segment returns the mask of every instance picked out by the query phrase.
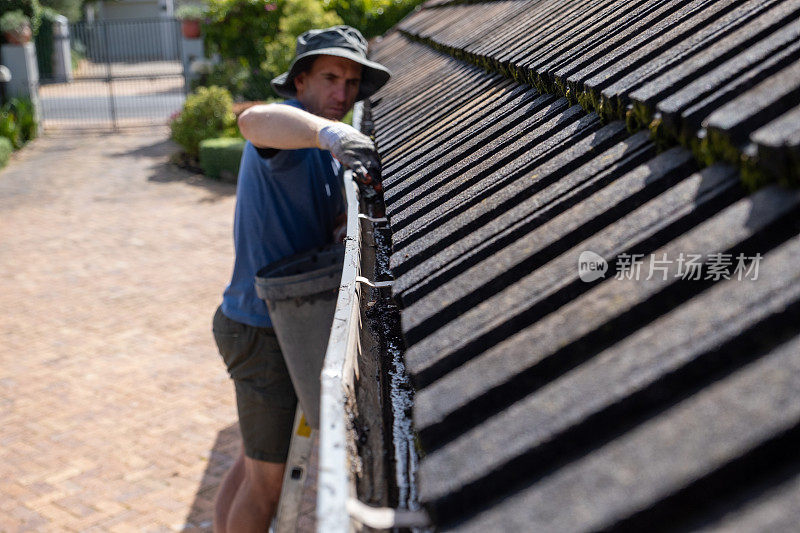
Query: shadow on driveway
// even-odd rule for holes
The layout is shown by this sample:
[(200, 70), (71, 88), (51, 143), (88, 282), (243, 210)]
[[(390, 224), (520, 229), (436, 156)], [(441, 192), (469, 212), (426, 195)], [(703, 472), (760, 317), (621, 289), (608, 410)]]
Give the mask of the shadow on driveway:
[(240, 451), (240, 437), (238, 424), (233, 424), (219, 432), (209, 456), (208, 464), (201, 480), (191, 508), (184, 524), (184, 530), (211, 532), (213, 528), (213, 502), (220, 484), (224, 475), (233, 464)]
[(204, 188), (214, 196), (210, 197), (202, 201), (214, 201), (221, 198), (236, 195), (236, 185), (210, 179), (198, 173), (194, 173), (169, 162), (170, 157), (181, 149), (170, 139), (164, 139), (149, 145), (141, 146), (129, 151), (112, 154), (112, 157), (129, 156), (155, 159), (160, 161), (150, 168), (151, 173), (147, 178), (148, 182), (160, 183), (183, 182), (193, 186)]

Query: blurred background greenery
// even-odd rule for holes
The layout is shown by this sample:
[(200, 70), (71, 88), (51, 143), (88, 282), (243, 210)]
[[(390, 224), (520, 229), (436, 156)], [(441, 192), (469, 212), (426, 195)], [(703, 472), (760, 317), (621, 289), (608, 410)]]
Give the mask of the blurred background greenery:
[(215, 85), (227, 88), (235, 101), (264, 100), (276, 97), (268, 84), (271, 79), (287, 70), (294, 55), (295, 41), (298, 35), (309, 29), (327, 27), (339, 24), (347, 24), (359, 29), (367, 39), (383, 34), (423, 1), (420, 0), (207, 0), (203, 31), (207, 54), (220, 58), (194, 86)]

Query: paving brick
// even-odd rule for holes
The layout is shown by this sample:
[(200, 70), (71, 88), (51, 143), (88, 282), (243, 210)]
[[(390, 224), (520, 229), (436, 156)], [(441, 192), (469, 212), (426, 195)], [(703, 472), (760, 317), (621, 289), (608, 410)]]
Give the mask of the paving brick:
[[(4, 244), (0, 256), (0, 306), (9, 311), (0, 325), (0, 434), (1, 442), (0, 483), (1, 514), (13, 516), (18, 527), (41, 531), (109, 529), (118, 524), (138, 524), (161, 506), (169, 508), (157, 528), (185, 522), (207, 462), (200, 459), (214, 447), (215, 437), (236, 422), (232, 389), (210, 333), (211, 317), (229, 276), (232, 253), (231, 231), (234, 188), (169, 166), (165, 161), (174, 149), (165, 128), (117, 134), (54, 135), (38, 139), (21, 150), (0, 173), (0, 239)], [(159, 492), (177, 466), (186, 477), (180, 492)], [(125, 506), (133, 494), (158, 494), (158, 501), (143, 499), (134, 507)], [(211, 509), (204, 510), (204, 519), (210, 519)]]

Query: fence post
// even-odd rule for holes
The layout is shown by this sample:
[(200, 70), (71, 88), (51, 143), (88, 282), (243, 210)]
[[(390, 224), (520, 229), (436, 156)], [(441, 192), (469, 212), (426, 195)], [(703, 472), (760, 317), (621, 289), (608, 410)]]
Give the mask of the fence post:
[(20, 97), (29, 97), (33, 102), (37, 124), (40, 124), (41, 112), (38, 91), (39, 77), (35, 46), (31, 41), (22, 45), (3, 44), (0, 48), (0, 57), (3, 63), (9, 70), (12, 78), (6, 83), (5, 90), (7, 98)]
[(185, 83), (185, 93), (190, 93), (190, 83), (198, 74), (191, 72), (191, 65), (193, 61), (204, 59), (204, 49), (202, 37), (187, 39), (181, 35), (181, 57), (183, 68)]
[(68, 19), (62, 15), (57, 15), (53, 24), (53, 75), (56, 80), (62, 81), (71, 82), (73, 78), (72, 71), (70, 41)]
[(106, 81), (109, 92), (109, 108), (111, 116), (113, 129), (117, 131), (118, 129), (115, 100), (111, 70), (111, 49), (108, 37), (108, 24), (105, 20), (100, 22), (103, 32), (103, 39), (106, 68)]

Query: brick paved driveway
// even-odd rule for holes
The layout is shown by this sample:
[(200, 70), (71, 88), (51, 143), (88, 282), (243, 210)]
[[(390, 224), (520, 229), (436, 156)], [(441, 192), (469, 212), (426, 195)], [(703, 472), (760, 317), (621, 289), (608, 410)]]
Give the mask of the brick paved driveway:
[(239, 450), (232, 390), (210, 334), (210, 320), (232, 266), (231, 230), (234, 189), (165, 165), (166, 157), (173, 149), (163, 128), (114, 135), (52, 136), (35, 141), (0, 172), (0, 446), (0, 531), (134, 531), (209, 530), (212, 500), (221, 475)]

